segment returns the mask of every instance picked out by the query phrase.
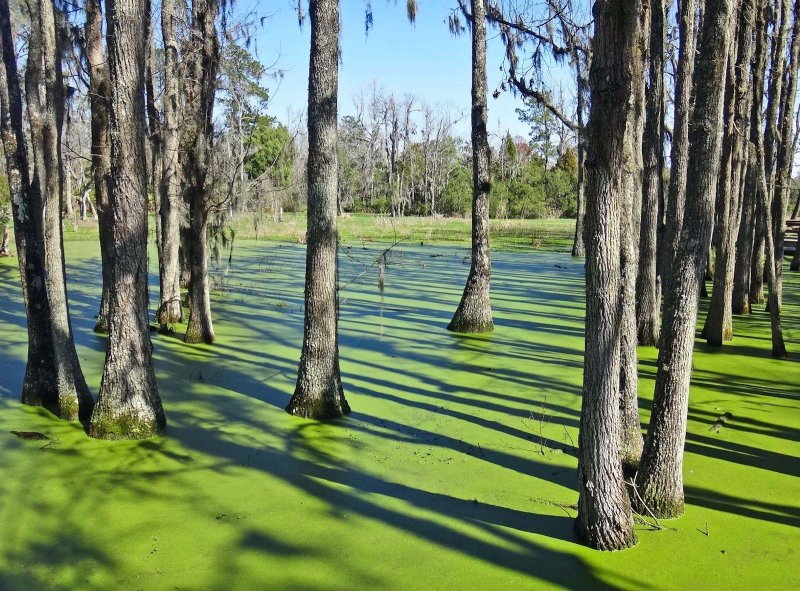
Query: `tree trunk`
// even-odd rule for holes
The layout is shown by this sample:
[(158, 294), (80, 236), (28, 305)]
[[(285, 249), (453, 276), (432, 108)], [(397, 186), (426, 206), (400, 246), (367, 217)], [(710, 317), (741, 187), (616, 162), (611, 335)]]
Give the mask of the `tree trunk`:
[(573, 257), (585, 257), (584, 229), (585, 223), (585, 159), (586, 145), (584, 121), (586, 82), (581, 67), (580, 56), (576, 51), (577, 87), (577, 119), (579, 134), (577, 140), (577, 183), (576, 224), (572, 252)]
[(51, 0), (27, 0), (28, 10), (32, 16), (25, 76), (26, 96), (33, 160), (33, 183), (37, 185), (42, 195), (44, 234), (45, 280), (50, 307), (50, 320), (52, 328), (53, 353), (55, 358), (57, 388), (59, 392), (59, 416), (68, 420), (88, 419), (93, 403), (81, 369), (75, 348), (70, 317), (66, 284), (61, 214), (63, 207), (63, 175), (61, 147), (61, 134), (63, 119), (64, 95), (60, 51), (57, 41), (54, 9)]
[(661, 302), (660, 285), (658, 275), (658, 259), (659, 205), (663, 200), (664, 135), (663, 131), (664, 109), (664, 0), (650, 0), (651, 21), (650, 34), (649, 84), (647, 88), (646, 120), (643, 144), (644, 173), (642, 202), (639, 263), (636, 291), (637, 332), (639, 345), (656, 346), (659, 337)]
[(742, 0), (739, 13), (736, 49), (729, 57), (729, 68), (726, 85), (726, 132), (724, 137), (721, 176), (718, 187), (716, 220), (717, 240), (715, 247), (715, 263), (714, 282), (709, 309), (702, 335), (711, 346), (720, 346), (733, 338), (732, 313), (733, 282), (736, 257), (735, 250), (742, 210), (740, 184), (745, 141), (749, 134), (749, 114), (752, 96), (752, 90), (749, 76), (753, 52), (755, 0)]
[(184, 340), (188, 343), (212, 343), (215, 338), (212, 322), (208, 273), (207, 232), (210, 202), (209, 195), (209, 172), (211, 157), (213, 130), (212, 118), (220, 51), (215, 22), (219, 6), (218, 0), (192, 0), (191, 52), (187, 59), (186, 110), (185, 125), (187, 129), (185, 155), (183, 166), (190, 219), (189, 228), (190, 246), (189, 319)]
[(89, 100), (91, 115), (91, 166), (95, 195), (100, 244), (102, 268), (102, 292), (100, 306), (94, 330), (100, 333), (108, 332), (108, 315), (111, 284), (111, 254), (112, 242), (111, 227), (112, 219), (108, 189), (110, 169), (109, 118), (109, 81), (102, 35), (102, 0), (88, 0), (85, 5), (86, 18), (85, 29), (87, 58), (90, 78), (89, 93)]
[(45, 280), (43, 221), (43, 205), (38, 185), (32, 184), (24, 129), (22, 96), (15, 56), (8, 0), (0, 0), (0, 34), (3, 57), (0, 75), (0, 123), (11, 202), (18, 262), (26, 313), (28, 340), (28, 356), (22, 388), (22, 402), (32, 406), (42, 406), (54, 413), (60, 412), (59, 392), (56, 383), (56, 373), (50, 320), (50, 312)]
[(697, 0), (684, 0), (680, 3), (679, 30), (680, 40), (678, 66), (675, 92), (674, 123), (673, 138), (670, 157), (671, 168), (666, 205), (665, 242), (665, 255), (662, 260), (662, 293), (666, 294), (670, 289), (671, 268), (684, 217), (689, 142), (689, 122), (693, 111), (692, 89), (697, 41)]
[(336, 210), (338, 166), (336, 157), (338, 72), (339, 0), (310, 0), (309, 7), (311, 26), (308, 107), (308, 159), (307, 163), (308, 221), (305, 293), (305, 315), (303, 343), (295, 391), (286, 409), (290, 414), (317, 419), (330, 419), (349, 414), (350, 408), (344, 396), (340, 374), (338, 344), (337, 248), (338, 244)]
[(148, 321), (147, 192), (145, 108), (143, 95), (146, 39), (144, 25), (146, 0), (107, 0), (108, 56), (110, 91), (109, 105), (111, 162), (109, 188), (112, 221), (110, 259), (112, 287), (110, 291), (108, 326), (108, 343), (98, 402), (92, 415), (89, 436), (105, 439), (143, 439), (159, 434), (167, 424), (158, 391), (152, 364), (152, 349)]
[(626, 137), (633, 116), (631, 112), (635, 62), (641, 59), (638, 45), (643, 5), (622, 0), (598, 0), (594, 5), (595, 34), (592, 43), (592, 62), (590, 71), (591, 105), (587, 129), (586, 288), (586, 335), (583, 388), (579, 441), (578, 476), (579, 499), (576, 532), (591, 547), (604, 550), (616, 550), (634, 545), (637, 540), (623, 477), (620, 443), (621, 421), (619, 404), (620, 392), (620, 337), (622, 316), (621, 301), (622, 286), (621, 267), (621, 220), (632, 156)]
[(0, 242), (0, 256), (5, 257), (11, 256), (10, 245), (10, 233), (9, 226), (6, 224), (3, 228), (2, 244)]
[[(793, 126), (797, 87), (798, 68), (800, 64), (800, 0), (795, 0), (793, 11), (793, 23), (788, 65), (786, 69), (782, 91), (776, 138), (777, 143), (776, 168), (773, 188), (773, 238), (774, 250), (772, 259), (774, 264), (775, 280), (773, 298), (778, 302), (778, 309), (782, 304), (782, 282), (786, 217), (789, 200), (791, 173), (795, 157)], [(785, 17), (788, 22), (788, 12)]]
[(164, 79), (162, 149), (162, 174), (159, 185), (160, 199), (160, 209), (159, 213), (161, 229), (160, 251), (161, 253), (160, 302), (156, 320), (162, 325), (184, 321), (180, 292), (180, 265), (179, 261), (180, 233), (180, 207), (181, 193), (178, 156), (180, 139), (179, 130), (179, 95), (180, 83), (176, 74), (178, 69), (177, 19), (175, 0), (162, 0), (161, 18), (162, 34), (164, 46)]
[(447, 328), (452, 331), (462, 333), (484, 333), (493, 331), (493, 324), (490, 297), (490, 285), (491, 269), (489, 235), (489, 197), (491, 189), (490, 168), (490, 150), (487, 131), (486, 33), (485, 0), (472, 0), (472, 89), (471, 134), (473, 154), (473, 194), (471, 267), (459, 306)]
[(621, 276), (622, 286), (621, 303), (622, 309), (620, 343), (620, 400), (621, 426), (620, 435), (622, 464), (626, 474), (635, 472), (641, 456), (643, 441), (638, 405), (638, 368), (636, 300), (636, 288), (639, 265), (639, 240), (641, 229), (643, 170), (642, 150), (645, 118), (645, 65), (648, 60), (650, 21), (650, 0), (642, 0), (641, 20), (637, 34), (635, 60), (631, 67), (632, 81), (631, 103), (625, 136), (626, 150), (631, 156), (625, 163), (626, 180), (621, 222)]
[(700, 287), (708, 254), (721, 156), (721, 132), (724, 82), (730, 40), (735, 22), (735, 0), (708, 0), (706, 4), (693, 83), (695, 102), (689, 133), (689, 164), (687, 176), (685, 213), (677, 249), (671, 269), (670, 288), (665, 294), (665, 317), (662, 347), (660, 351), (651, 419), (636, 485), (638, 490), (636, 503), (640, 512), (666, 518), (680, 516), (684, 510), (683, 475), (683, 459), (692, 358)]

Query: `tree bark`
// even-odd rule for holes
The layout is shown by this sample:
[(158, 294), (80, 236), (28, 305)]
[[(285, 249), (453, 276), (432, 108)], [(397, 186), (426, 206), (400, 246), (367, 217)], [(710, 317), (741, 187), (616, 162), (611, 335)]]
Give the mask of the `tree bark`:
[(28, 12), (32, 16), (25, 76), (26, 98), (33, 162), (33, 184), (38, 185), (42, 198), (44, 231), (45, 281), (47, 288), (59, 403), (58, 416), (70, 420), (88, 420), (93, 403), (77, 357), (70, 318), (66, 283), (61, 214), (63, 207), (63, 172), (61, 148), (61, 135), (63, 120), (64, 96), (60, 50), (57, 40), (54, 7), (50, 0), (27, 0)]
[(210, 204), (209, 193), (209, 173), (211, 157), (213, 130), (212, 116), (220, 51), (215, 22), (219, 6), (218, 0), (193, 0), (190, 51), (187, 61), (186, 110), (187, 116), (183, 119), (186, 128), (185, 153), (183, 167), (190, 218), (189, 227), (190, 246), (189, 319), (184, 340), (188, 343), (212, 343), (215, 338), (211, 314), (207, 245), (208, 217)]
[(753, 51), (754, 15), (756, 8), (754, 0), (742, 0), (739, 13), (736, 49), (729, 57), (729, 70), (726, 83), (726, 131), (724, 139), (721, 172), (717, 195), (715, 260), (714, 281), (709, 309), (702, 335), (711, 346), (719, 346), (733, 338), (732, 311), (733, 285), (736, 256), (735, 250), (742, 210), (740, 183), (742, 175), (742, 167), (745, 156), (744, 146), (749, 135), (749, 117), (752, 95), (750, 76)]
[(715, 198), (721, 158), (721, 133), (724, 81), (731, 35), (735, 24), (736, 0), (708, 0), (705, 6), (698, 55), (693, 80), (695, 103), (689, 131), (689, 151), (684, 219), (671, 271), (670, 288), (666, 295), (662, 346), (660, 350), (652, 413), (639, 472), (636, 479), (637, 494), (636, 503), (640, 512), (666, 518), (680, 516), (684, 510), (683, 475), (683, 459), (692, 358), (700, 287), (709, 250)]
[(663, 131), (664, 119), (664, 0), (650, 0), (651, 22), (650, 33), (649, 84), (647, 88), (646, 119), (643, 146), (644, 170), (638, 276), (636, 294), (637, 332), (639, 345), (656, 346), (659, 337), (661, 306), (660, 284), (658, 274), (658, 260), (659, 204), (663, 202), (664, 135)]
[(447, 328), (452, 331), (462, 333), (484, 333), (493, 331), (493, 324), (490, 297), (490, 287), (491, 269), (489, 235), (489, 197), (491, 189), (490, 168), (490, 152), (487, 129), (488, 110), (487, 106), (486, 57), (486, 33), (485, 0), (472, 0), (472, 88), (471, 133), (473, 156), (473, 191), (471, 267), (459, 306)]
[(179, 119), (180, 84), (178, 76), (177, 6), (175, 0), (162, 0), (161, 17), (162, 36), (164, 47), (164, 93), (162, 101), (163, 118), (162, 145), (162, 173), (159, 185), (160, 201), (160, 252), (161, 256), (160, 301), (157, 317), (158, 322), (162, 325), (184, 321), (180, 291), (180, 264), (179, 260), (181, 187), (178, 155), (180, 142)]
[(577, 108), (576, 117), (579, 133), (577, 141), (577, 182), (576, 225), (572, 250), (572, 257), (585, 257), (584, 229), (586, 204), (585, 199), (585, 159), (586, 145), (584, 121), (586, 82), (580, 63), (580, 54), (575, 52), (577, 78)]
[(102, 0), (87, 0), (85, 5), (86, 19), (85, 27), (86, 47), (90, 81), (89, 88), (89, 100), (91, 115), (91, 168), (94, 185), (102, 264), (102, 292), (100, 306), (94, 330), (99, 333), (106, 333), (108, 329), (108, 314), (111, 283), (111, 224), (112, 220), (108, 190), (110, 165), (109, 122), (109, 88), (108, 73), (102, 35)]
[(143, 96), (146, 40), (144, 24), (145, 15), (145, 0), (107, 0), (108, 55), (110, 91), (109, 109), (111, 162), (109, 189), (111, 220), (111, 279), (108, 344), (98, 401), (91, 418), (88, 435), (103, 439), (141, 439), (158, 435), (167, 424), (158, 391), (152, 364), (152, 348), (148, 323), (147, 190), (145, 113)]
[(286, 409), (290, 414), (320, 420), (337, 418), (349, 414), (350, 409), (343, 392), (339, 366), (338, 333), (337, 255), (338, 241), (336, 210), (337, 206), (338, 166), (336, 153), (337, 133), (338, 54), (339, 25), (339, 0), (310, 0), (311, 38), (308, 103), (308, 159), (307, 164), (308, 220), (305, 290), (305, 314), (303, 342), (295, 391)]
[(591, 104), (587, 129), (586, 290), (586, 327), (583, 390), (579, 440), (578, 477), (579, 498), (576, 532), (591, 547), (604, 550), (616, 550), (634, 545), (637, 540), (623, 477), (621, 453), (620, 380), (620, 344), (622, 315), (621, 220), (632, 156), (625, 136), (631, 125), (635, 61), (641, 59), (638, 45), (643, 5), (622, 0), (599, 0), (593, 5), (595, 31), (592, 43), (592, 62), (590, 72)]
[(43, 206), (39, 188), (32, 180), (23, 124), (23, 104), (14, 50), (14, 44), (8, 0), (0, 0), (0, 33), (3, 57), (0, 75), (0, 130), (4, 149), (21, 283), (26, 312), (28, 340), (28, 356), (22, 388), (22, 402), (32, 406), (42, 406), (54, 413), (60, 412), (59, 392), (57, 387), (49, 304), (45, 280)]
[(679, 7), (679, 34), (680, 38), (678, 68), (675, 91), (674, 126), (670, 158), (671, 166), (666, 207), (666, 217), (664, 241), (666, 254), (662, 260), (662, 293), (666, 294), (671, 289), (670, 283), (672, 263), (683, 222), (686, 197), (686, 183), (688, 166), (689, 132), (689, 122), (693, 111), (692, 92), (692, 82), (694, 74), (697, 40), (698, 0), (682, 0)]

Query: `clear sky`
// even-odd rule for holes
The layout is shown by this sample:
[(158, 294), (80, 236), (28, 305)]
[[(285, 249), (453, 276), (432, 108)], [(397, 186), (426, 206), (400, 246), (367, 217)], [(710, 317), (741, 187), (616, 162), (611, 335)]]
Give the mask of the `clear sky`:
[[(352, 112), (352, 97), (376, 80), (385, 90), (399, 94), (412, 93), (429, 103), (450, 104), (455, 112), (463, 113), (464, 118), (457, 128), (457, 133), (468, 137), (471, 75), (471, 48), (469, 34), (455, 37), (449, 33), (447, 19), (456, 3), (452, 0), (418, 0), (417, 24), (411, 25), (406, 18), (406, 1), (373, 0), (374, 24), (369, 34), (364, 33), (364, 0), (341, 0), (341, 38), (342, 60), (340, 68), (339, 108), (341, 116)], [(238, 13), (252, 10), (256, 18), (267, 17), (257, 32), (254, 48), (261, 62), (268, 65), (277, 61), (276, 66), (286, 72), (279, 86), (274, 82), (269, 83), (273, 96), (269, 112), (284, 122), (290, 109), (294, 113), (302, 112), (306, 99), (310, 26), (309, 20), (300, 30), (291, 0), (274, 0), (270, 1), (244, 0), (235, 5)], [(527, 136), (528, 130), (518, 119), (515, 110), (522, 100), (505, 91), (497, 100), (490, 95), (501, 81), (500, 67), (504, 53), (496, 32), (490, 28), (489, 54), (487, 66), (489, 78), (489, 132)]]

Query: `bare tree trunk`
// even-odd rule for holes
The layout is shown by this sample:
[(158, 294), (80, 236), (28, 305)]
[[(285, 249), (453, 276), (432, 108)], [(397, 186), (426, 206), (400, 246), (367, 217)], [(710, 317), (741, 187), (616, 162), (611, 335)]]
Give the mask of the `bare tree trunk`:
[(664, 135), (663, 131), (664, 109), (664, 22), (665, 16), (663, 0), (650, 0), (651, 17), (650, 38), (649, 83), (647, 90), (646, 119), (643, 146), (644, 170), (639, 262), (636, 293), (637, 332), (639, 345), (656, 346), (659, 337), (661, 306), (660, 285), (658, 275), (658, 260), (659, 204), (663, 202)]
[(684, 512), (683, 459), (692, 358), (700, 287), (708, 254), (721, 156), (721, 132), (724, 82), (728, 51), (736, 14), (736, 0), (707, 0), (705, 8), (693, 82), (695, 101), (689, 133), (689, 152), (686, 191), (685, 213), (677, 249), (671, 269), (670, 288), (665, 294), (666, 309), (651, 418), (639, 471), (636, 480), (638, 510), (660, 517), (677, 517)]
[(166, 422), (154, 375), (148, 317), (147, 190), (145, 109), (143, 96), (146, 40), (145, 29), (145, 0), (107, 0), (108, 56), (110, 91), (109, 103), (111, 163), (109, 188), (112, 222), (110, 258), (112, 286), (110, 297), (108, 345), (98, 401), (91, 419), (88, 435), (102, 439), (141, 439), (156, 435), (164, 429)]
[(330, 419), (349, 414), (350, 409), (343, 392), (339, 364), (338, 337), (337, 253), (338, 243), (336, 211), (338, 166), (336, 157), (337, 123), (339, 8), (339, 0), (310, 0), (311, 38), (308, 105), (308, 160), (307, 165), (308, 211), (304, 337), (295, 391), (286, 409), (290, 414), (317, 419)]
[[(774, 218), (773, 223), (774, 232), (773, 241), (774, 246), (773, 259), (775, 278), (775, 283), (772, 296), (777, 302), (779, 310), (782, 303), (782, 281), (786, 217), (789, 199), (791, 176), (795, 156), (793, 127), (794, 115), (794, 107), (796, 102), (798, 69), (800, 65), (800, 0), (795, 0), (793, 10), (793, 23), (789, 55), (789, 63), (786, 69), (782, 90), (780, 112), (776, 137), (777, 144), (776, 171), (772, 188), (774, 201), (772, 210)], [(788, 11), (785, 17), (789, 21)]]
[(471, 129), (473, 156), (473, 194), (471, 267), (459, 306), (447, 328), (452, 331), (463, 333), (484, 333), (493, 331), (493, 324), (490, 297), (490, 287), (491, 269), (489, 235), (489, 195), (491, 190), (490, 167), (490, 148), (488, 142), (487, 125), (488, 113), (486, 93), (487, 89), (486, 74), (486, 24), (484, 0), (472, 0), (472, 98)]
[(66, 284), (61, 214), (64, 190), (61, 145), (64, 98), (60, 51), (56, 37), (55, 14), (51, 0), (27, 0), (28, 10), (32, 16), (25, 76), (26, 95), (33, 159), (33, 182), (39, 186), (42, 196), (44, 230), (45, 280), (50, 307), (54, 359), (56, 363), (56, 377), (59, 394), (59, 416), (68, 420), (88, 419), (93, 403), (80, 366), (75, 348), (70, 318)]
[(212, 323), (208, 271), (207, 233), (210, 202), (208, 190), (213, 130), (212, 116), (220, 51), (215, 22), (219, 7), (218, 0), (193, 0), (190, 51), (187, 61), (186, 109), (187, 113), (184, 123), (187, 129), (185, 156), (183, 165), (190, 220), (189, 226), (190, 248), (189, 319), (184, 340), (188, 343), (212, 343), (215, 337)]
[(576, 225), (572, 250), (572, 257), (585, 257), (584, 233), (586, 204), (585, 201), (585, 160), (586, 144), (584, 122), (586, 83), (585, 78), (581, 68), (579, 55), (576, 51), (577, 89), (577, 110), (576, 117), (578, 125), (577, 154), (578, 165), (577, 176), (577, 204)]
[(678, 69), (675, 92), (674, 125), (670, 159), (671, 165), (666, 208), (665, 238), (664, 243), (667, 256), (662, 259), (662, 293), (666, 294), (670, 289), (671, 268), (684, 218), (689, 141), (689, 122), (693, 111), (692, 92), (692, 82), (694, 74), (697, 39), (697, 15), (698, 9), (697, 0), (684, 0), (680, 2), (679, 31), (680, 39)]
[(177, 19), (175, 0), (162, 0), (161, 17), (162, 35), (164, 46), (164, 95), (162, 100), (163, 126), (162, 174), (159, 186), (160, 198), (160, 226), (161, 233), (160, 250), (161, 254), (160, 301), (157, 317), (158, 322), (162, 325), (184, 321), (180, 292), (180, 265), (179, 261), (180, 233), (180, 211), (181, 189), (178, 155), (180, 139), (179, 130), (179, 95), (180, 83), (177, 76), (178, 62)]
[(631, 125), (636, 61), (641, 59), (638, 46), (643, 5), (622, 0), (598, 0), (594, 5), (595, 34), (592, 43), (592, 62), (590, 71), (591, 107), (587, 129), (586, 288), (586, 338), (582, 403), (579, 442), (578, 475), (579, 500), (576, 532), (591, 547), (604, 550), (616, 550), (634, 545), (636, 541), (629, 501), (624, 484), (620, 445), (621, 421), (619, 405), (620, 395), (620, 338), (622, 315), (621, 220), (632, 156), (625, 136)]
[(108, 332), (108, 315), (111, 284), (111, 258), (112, 240), (111, 227), (112, 219), (109, 196), (110, 153), (109, 134), (109, 81), (102, 35), (102, 0), (87, 0), (85, 6), (86, 18), (85, 29), (87, 57), (90, 78), (89, 97), (91, 116), (91, 166), (95, 195), (101, 253), (102, 271), (102, 292), (100, 306), (94, 330), (101, 333)]
[(625, 473), (634, 473), (641, 457), (643, 441), (638, 405), (638, 356), (637, 345), (636, 288), (639, 265), (639, 239), (641, 231), (643, 168), (642, 150), (645, 118), (645, 65), (648, 60), (650, 21), (650, 0), (640, 0), (642, 5), (636, 43), (637, 47), (632, 66), (632, 92), (625, 138), (626, 150), (631, 156), (625, 162), (626, 180), (621, 222), (621, 274), (622, 288), (621, 303), (622, 309), (620, 343), (620, 399), (621, 427), (620, 434), (622, 463)]
[(715, 263), (714, 282), (709, 310), (702, 335), (710, 345), (719, 346), (733, 338), (732, 312), (733, 282), (736, 257), (735, 250), (742, 210), (740, 184), (745, 141), (749, 134), (749, 114), (752, 96), (752, 90), (749, 77), (753, 52), (755, 0), (742, 0), (739, 13), (736, 49), (729, 57), (729, 68), (726, 85), (726, 132), (723, 142), (722, 172), (718, 187), (716, 220), (717, 232), (717, 241), (715, 245)]
[(0, 34), (3, 57), (0, 75), (0, 123), (11, 202), (20, 277), (26, 312), (28, 340), (28, 354), (21, 399), (23, 403), (33, 406), (41, 406), (55, 413), (60, 412), (59, 392), (57, 387), (49, 304), (45, 280), (43, 210), (41, 195), (37, 184), (32, 184), (23, 123), (23, 104), (14, 50), (14, 45), (8, 0), (0, 0)]
[(0, 243), (0, 257), (6, 257), (11, 256), (10, 243), (10, 231), (7, 223), (3, 228), (2, 243)]

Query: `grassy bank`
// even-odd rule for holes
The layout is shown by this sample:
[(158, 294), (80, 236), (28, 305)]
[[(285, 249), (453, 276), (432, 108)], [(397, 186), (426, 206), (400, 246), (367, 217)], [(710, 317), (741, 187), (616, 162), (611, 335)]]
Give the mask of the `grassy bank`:
[[(359, 214), (350, 214), (339, 219), (340, 236), (344, 244), (399, 241), (408, 244), (438, 244), (469, 245), (471, 238), (471, 223), (469, 219), (449, 218), (413, 217), (394, 218), (386, 216)], [(498, 250), (527, 250), (568, 251), (571, 247), (576, 221), (567, 219), (540, 219), (536, 220), (492, 220), (490, 224), (492, 247)], [(283, 222), (273, 221), (269, 215), (259, 219), (250, 215), (230, 220), (227, 225), (234, 230), (237, 240), (254, 239), (292, 243), (303, 242), (306, 230), (306, 218), (304, 213), (286, 213)], [(96, 225), (92, 220), (84, 222), (65, 222), (65, 240), (91, 240), (97, 237)], [(150, 230), (154, 232), (155, 226), (151, 218)]]

